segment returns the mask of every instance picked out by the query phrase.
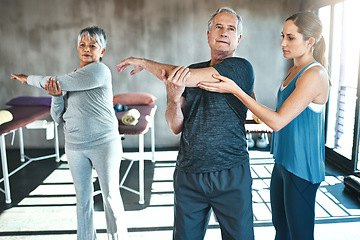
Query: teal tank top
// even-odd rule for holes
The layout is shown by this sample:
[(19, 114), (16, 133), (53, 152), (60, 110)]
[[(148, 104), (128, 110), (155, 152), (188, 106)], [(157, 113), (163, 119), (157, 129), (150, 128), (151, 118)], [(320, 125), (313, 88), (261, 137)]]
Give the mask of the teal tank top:
[[(319, 183), (325, 179), (325, 154), (324, 131), (324, 108), (319, 112), (313, 111), (309, 106), (287, 125), (277, 132), (273, 132), (271, 148), (275, 162), (280, 164), (288, 171), (301, 178), (311, 182), (312, 183)], [(276, 110), (278, 110), (295, 89), (297, 80), (305, 70), (314, 64), (319, 64), (316, 62), (312, 62), (302, 69), (284, 89), (280, 88), (278, 92), (277, 106)]]

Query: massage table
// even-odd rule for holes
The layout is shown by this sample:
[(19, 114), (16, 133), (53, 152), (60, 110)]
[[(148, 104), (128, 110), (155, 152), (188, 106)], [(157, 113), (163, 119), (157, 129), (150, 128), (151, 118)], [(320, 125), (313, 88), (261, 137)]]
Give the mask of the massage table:
[[(137, 109), (140, 113), (140, 117), (137, 124), (133, 126), (123, 124), (121, 119), (127, 111), (121, 111), (115, 113), (117, 118), (119, 122), (119, 132), (123, 139), (127, 135), (138, 135), (139, 139), (139, 155), (138, 160), (130, 159), (130, 163), (127, 168), (124, 175), (121, 180), (119, 187), (126, 190), (139, 195), (139, 204), (145, 204), (144, 191), (144, 135), (151, 129), (151, 146), (152, 162), (156, 161), (155, 160), (155, 131), (154, 118), (156, 111), (157, 107), (154, 103), (156, 98), (150, 94), (144, 93), (135, 93), (131, 93), (119, 94), (114, 96), (114, 104), (119, 103), (127, 107), (127, 110), (133, 109)], [(135, 161), (139, 161), (139, 180), (139, 189), (137, 190), (125, 186), (125, 182), (128, 175)]]
[[(0, 125), (0, 135), (1, 157), (2, 169), (3, 173), (3, 177), (0, 181), (4, 183), (4, 189), (0, 188), (0, 191), (5, 194), (5, 202), (9, 205), (11, 202), (11, 197), (9, 177), (11, 176), (32, 162), (55, 157), (57, 162), (61, 161), (60, 160), (59, 153), (59, 145), (58, 138), (57, 125), (53, 122), (48, 122), (45, 120), (38, 122), (42, 119), (46, 117), (50, 114), (50, 106), (32, 106), (29, 105), (25, 106), (12, 106), (6, 109), (12, 114), (13, 120), (4, 124)], [(26, 156), (24, 151), (23, 128), (27, 126), (33, 129), (48, 129), (53, 126), (53, 131), (55, 150), (54, 154), (37, 157), (33, 158)], [(12, 171), (8, 172), (6, 148), (5, 136), (9, 134), (13, 134), (13, 138), (16, 131), (18, 131), (19, 135), (20, 160), (22, 163), (19, 167)], [(34, 125), (30, 125), (36, 123)]]
[[(140, 113), (140, 118), (138, 119), (138, 123), (134, 126), (124, 125), (121, 120), (126, 111), (118, 112), (117, 111), (116, 115), (119, 121), (119, 132), (121, 136), (128, 135), (139, 135), (139, 160), (128, 159), (126, 160), (130, 160), (130, 163), (126, 170), (126, 171), (120, 182), (120, 188), (124, 189), (139, 195), (139, 204), (145, 204), (144, 193), (144, 136), (151, 128), (151, 144), (152, 162), (156, 161), (155, 160), (155, 134), (154, 117), (157, 107), (156, 105), (152, 104), (148, 105), (127, 105), (128, 109), (137, 109)], [(135, 161), (139, 161), (139, 190), (132, 189), (124, 185), (126, 179)]]

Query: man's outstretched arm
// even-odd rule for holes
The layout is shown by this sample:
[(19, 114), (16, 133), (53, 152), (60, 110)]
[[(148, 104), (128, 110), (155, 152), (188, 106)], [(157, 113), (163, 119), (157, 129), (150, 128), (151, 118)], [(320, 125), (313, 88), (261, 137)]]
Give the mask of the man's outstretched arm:
[[(130, 57), (120, 62), (117, 66), (117, 71), (120, 72), (124, 70), (129, 66), (133, 66), (134, 68), (130, 73), (131, 76), (145, 69), (151, 73), (159, 79), (163, 81), (162, 75), (162, 71), (165, 70), (165, 75), (167, 78), (170, 74), (170, 72), (176, 68), (176, 66), (168, 64), (159, 63), (148, 59)], [(190, 69), (191, 74), (187, 80), (185, 84), (186, 87), (196, 87), (199, 82), (219, 82), (211, 76), (214, 74), (219, 74), (215, 68), (211, 67), (196, 69)]]

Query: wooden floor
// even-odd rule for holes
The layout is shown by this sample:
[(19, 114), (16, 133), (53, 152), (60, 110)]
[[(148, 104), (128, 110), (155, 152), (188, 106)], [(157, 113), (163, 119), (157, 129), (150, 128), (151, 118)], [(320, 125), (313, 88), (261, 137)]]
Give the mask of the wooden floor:
[[(43, 240), (67, 240), (76, 239), (75, 195), (69, 170), (66, 161), (58, 163), (50, 159), (32, 163), (28, 166), (11, 177), (12, 204), (8, 205), (4, 203), (4, 194), (0, 193), (0, 240), (26, 239)], [(138, 205), (138, 195), (121, 189), (128, 226), (129, 239), (163, 240), (171, 239), (173, 218), (173, 195), (172, 178), (177, 151), (158, 151), (155, 155), (156, 162), (146, 161), (145, 183), (145, 205)], [(326, 181), (322, 183), (317, 194), (315, 240), (329, 240), (333, 239), (348, 240), (360, 239), (360, 202), (353, 195), (343, 191), (344, 187), (342, 181), (344, 175), (328, 164), (326, 172)], [(269, 152), (254, 150), (250, 151), (253, 184), (253, 200), (255, 235), (255, 240), (265, 240), (274, 239), (275, 232), (271, 222), (271, 214), (269, 198), (269, 190), (270, 176), (273, 165), (273, 161)], [(99, 240), (106, 239), (105, 220), (100, 195), (95, 195), (95, 217)], [(214, 217), (212, 217), (205, 238), (207, 240), (221, 239), (219, 227)], [(8, 155), (9, 168), (15, 168), (18, 163), (16, 151), (9, 151)], [(127, 185), (137, 188), (137, 171), (131, 170)], [(137, 159), (137, 153), (127, 152), (125, 158)], [(123, 160), (122, 167), (122, 173), (129, 162)], [(93, 181), (97, 189), (96, 176)], [(150, 159), (150, 154), (146, 153), (147, 159)], [(30, 154), (38, 154), (38, 151), (34, 151)]]

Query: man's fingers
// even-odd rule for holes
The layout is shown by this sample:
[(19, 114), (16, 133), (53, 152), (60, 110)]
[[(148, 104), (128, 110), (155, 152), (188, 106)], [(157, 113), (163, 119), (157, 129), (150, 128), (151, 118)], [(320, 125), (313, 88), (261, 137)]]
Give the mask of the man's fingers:
[(183, 66), (178, 66), (176, 69), (175, 77), (175, 81), (178, 82), (183, 82), (185, 77), (189, 71), (189, 69), (187, 67)]
[(165, 69), (162, 69), (161, 72), (161, 77), (163, 82), (165, 82), (167, 80), (166, 73)]
[(178, 73), (179, 69), (181, 69), (181, 66), (177, 66), (176, 68), (171, 71), (168, 77), (169, 79), (173, 79)]
[(181, 71), (182, 70), (180, 77), (180, 81), (182, 82), (186, 81), (189, 76), (190, 76), (190, 72), (189, 68), (185, 67), (182, 67)]
[(126, 63), (121, 63), (117, 65), (117, 69), (115, 69), (119, 72), (123, 71), (130, 65)]

